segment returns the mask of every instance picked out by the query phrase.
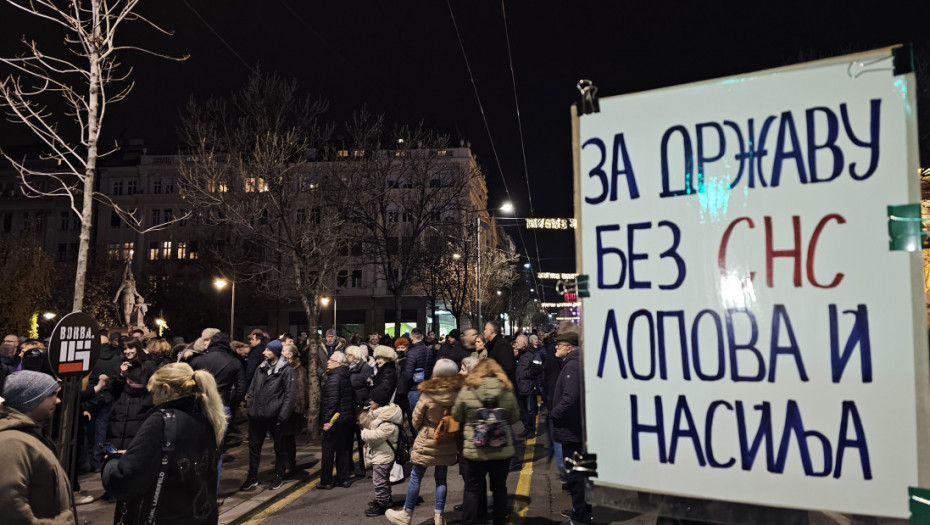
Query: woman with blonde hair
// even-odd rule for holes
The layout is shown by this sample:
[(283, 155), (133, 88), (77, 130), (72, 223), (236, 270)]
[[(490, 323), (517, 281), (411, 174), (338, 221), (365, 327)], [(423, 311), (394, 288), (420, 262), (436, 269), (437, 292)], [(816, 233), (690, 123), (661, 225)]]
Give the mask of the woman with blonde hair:
[[(488, 475), (493, 499), (493, 525), (502, 525), (506, 522), (507, 504), (507, 491), (506, 482), (511, 458), (515, 453), (512, 424), (520, 420), (520, 413), (512, 384), (499, 364), (492, 357), (481, 360), (465, 377), (464, 384), (453, 406), (451, 416), (463, 426), (463, 453), (466, 465), (462, 524), (474, 525), (478, 517), (480, 492), (485, 488), (484, 481)], [(486, 417), (487, 409), (503, 409), (507, 423), (506, 434), (502, 444), (484, 442), (476, 437), (476, 428), (480, 420)]]
[(155, 404), (126, 450), (108, 454), (102, 472), (103, 485), (117, 501), (115, 522), (124, 523), (171, 523), (175, 525), (214, 524), (218, 523), (217, 489), (219, 446), (225, 432), (226, 420), (221, 399), (213, 376), (205, 370), (194, 371), (187, 363), (171, 363), (157, 370), (150, 378), (147, 385)]

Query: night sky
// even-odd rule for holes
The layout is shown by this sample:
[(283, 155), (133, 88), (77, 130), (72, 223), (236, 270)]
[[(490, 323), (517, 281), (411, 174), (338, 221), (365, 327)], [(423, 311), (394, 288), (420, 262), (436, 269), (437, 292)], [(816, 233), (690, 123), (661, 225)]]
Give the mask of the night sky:
[[(359, 1), (317, 2), (290, 0), (151, 0), (143, 2), (145, 15), (176, 33), (171, 38), (129, 28), (122, 38), (171, 55), (191, 54), (189, 61), (178, 63), (127, 52), (122, 62), (133, 67), (137, 85), (127, 101), (111, 108), (104, 133), (110, 139), (144, 139), (151, 152), (176, 152), (178, 108), (192, 95), (203, 101), (209, 94), (224, 95), (238, 88), (253, 67), (295, 78), (307, 93), (331, 101), (329, 117), (338, 124), (363, 105), (397, 123), (425, 122), (430, 128), (471, 143), (489, 183), (492, 205), (511, 196), (520, 217), (571, 216), (572, 162), (569, 107), (579, 97), (575, 85), (580, 78), (593, 79), (603, 97), (736, 74), (906, 42), (914, 43), (918, 56), (918, 79), (925, 78), (930, 55), (930, 0), (733, 2), (616, 0), (611, 2), (506, 1), (506, 18), (527, 163), (524, 167), (502, 3), (482, 0)], [(543, 260), (534, 270), (572, 272), (574, 265), (570, 233), (524, 232), (528, 252), (535, 258), (537, 239)], [(23, 18), (5, 4), (0, 5), (0, 53), (16, 54), (20, 35), (46, 37), (48, 25)], [(489, 137), (450, 14), (450, 5), (490, 129)], [(30, 142), (20, 133), (1, 127), (0, 145)], [(921, 85), (921, 121), (926, 116), (929, 81)]]

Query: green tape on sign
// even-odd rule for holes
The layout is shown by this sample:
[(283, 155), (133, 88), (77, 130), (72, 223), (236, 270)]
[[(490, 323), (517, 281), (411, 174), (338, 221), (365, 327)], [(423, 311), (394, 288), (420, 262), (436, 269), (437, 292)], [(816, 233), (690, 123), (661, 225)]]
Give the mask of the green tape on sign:
[(889, 250), (900, 250), (913, 252), (921, 249), (922, 243), (921, 237), (922, 223), (920, 204), (888, 205), (888, 218)]
[(909, 522), (914, 525), (930, 525), (930, 489), (926, 489), (914, 487), (908, 487), (909, 501), (909, 509), (911, 513)]

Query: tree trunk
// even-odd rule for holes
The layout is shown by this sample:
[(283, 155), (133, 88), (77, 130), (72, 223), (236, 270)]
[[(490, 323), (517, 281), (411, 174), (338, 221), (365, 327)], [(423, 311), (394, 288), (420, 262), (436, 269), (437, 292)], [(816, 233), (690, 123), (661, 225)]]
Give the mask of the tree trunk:
[(295, 255), (294, 262), (295, 281), (308, 322), (308, 333), (310, 346), (308, 350), (308, 377), (309, 381), (308, 396), (308, 432), (311, 439), (317, 439), (321, 437), (322, 428), (319, 422), (320, 400), (321, 386), (319, 364), (317, 355), (320, 339), (317, 328), (319, 324), (319, 308), (317, 295), (306, 290), (307, 285), (304, 281), (303, 269), (299, 259), (299, 255)]
[(402, 301), (401, 302), (402, 297), (399, 289), (395, 289), (393, 293), (394, 299), (395, 318), (394, 327), (394, 337), (395, 339), (401, 336), (401, 331)]

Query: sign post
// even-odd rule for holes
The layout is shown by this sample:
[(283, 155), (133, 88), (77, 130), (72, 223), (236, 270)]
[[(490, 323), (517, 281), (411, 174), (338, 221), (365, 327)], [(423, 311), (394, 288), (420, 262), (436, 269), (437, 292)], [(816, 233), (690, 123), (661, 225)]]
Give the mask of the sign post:
[(82, 312), (74, 312), (63, 317), (53, 331), (48, 344), (48, 358), (51, 369), (62, 382), (60, 422), (56, 445), (61, 465), (73, 476), (76, 465), (76, 455), (78, 443), (78, 419), (80, 415), (80, 396), (82, 379), (89, 373), (99, 358), (101, 345), (99, 325), (93, 318)]
[(888, 207), (919, 203), (915, 83), (908, 49), (899, 47), (644, 93), (599, 99), (599, 111), (576, 117), (576, 209), (580, 254), (579, 273), (590, 277), (590, 296), (582, 302), (587, 452), (598, 454), (598, 486), (709, 501), (783, 509), (803, 509), (897, 518), (909, 517), (908, 487), (930, 487), (928, 353), (920, 251), (920, 242), (889, 241), (889, 224), (914, 218), (893, 216)]

